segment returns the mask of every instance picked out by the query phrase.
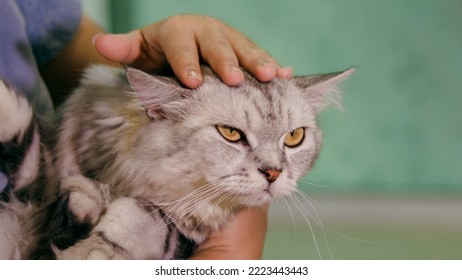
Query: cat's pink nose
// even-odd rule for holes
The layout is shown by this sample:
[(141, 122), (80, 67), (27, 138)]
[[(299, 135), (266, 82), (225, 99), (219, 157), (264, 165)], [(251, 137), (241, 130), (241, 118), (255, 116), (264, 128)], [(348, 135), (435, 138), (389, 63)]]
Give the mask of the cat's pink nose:
[(273, 169), (259, 169), (259, 170), (266, 178), (269, 183), (271, 183), (275, 181), (277, 179), (281, 172), (281, 170)]

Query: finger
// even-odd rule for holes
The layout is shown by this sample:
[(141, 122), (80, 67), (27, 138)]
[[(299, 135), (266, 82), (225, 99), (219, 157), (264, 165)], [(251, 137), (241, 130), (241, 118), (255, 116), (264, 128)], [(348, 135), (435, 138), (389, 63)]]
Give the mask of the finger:
[(277, 61), (271, 57), (268, 53), (259, 48), (249, 39), (234, 29), (230, 37), (232, 45), (240, 64), (248, 71), (254, 75), (259, 81), (266, 82), (272, 79), (277, 76), (281, 75), (286, 76), (289, 74), (288, 70), (280, 70), (281, 68)]
[(239, 66), (238, 60), (228, 39), (221, 29), (217, 28), (211, 28), (206, 32), (202, 32), (198, 37), (198, 42), (201, 55), (205, 62), (209, 64), (214, 71), (222, 80), (226, 84), (232, 86), (237, 85), (243, 81), (244, 75)]
[(293, 74), (293, 70), (292, 67), (285, 67), (281, 68), (278, 68), (277, 71), (276, 76), (285, 79), (289, 79), (291, 78)]
[(146, 43), (142, 30), (136, 30), (126, 34), (102, 34), (96, 35), (93, 39), (93, 43), (98, 52), (105, 58), (117, 63), (124, 64), (147, 71), (156, 71), (161, 69), (165, 66), (166, 62), (165, 58), (162, 53), (156, 50), (153, 43)]
[(141, 38), (135, 33), (130, 33), (128, 34), (100, 34), (96, 35), (93, 39), (93, 43), (97, 51), (105, 58), (118, 63), (125, 64), (129, 64), (133, 62), (140, 54), (140, 44)]
[(199, 63), (199, 56), (195, 39), (194, 34), (188, 30), (181, 30), (183, 31), (172, 32), (167, 34), (164, 40), (160, 41), (160, 46), (163, 51), (166, 58), (177, 78), (186, 86), (190, 88), (197, 88), (202, 82), (202, 76)]
[(237, 58), (234, 53), (234, 52), (229, 43), (223, 41), (219, 43), (207, 42), (199, 46), (202, 56), (205, 62), (211, 66), (214, 71), (221, 79), (225, 84), (232, 86), (240, 84), (244, 80), (244, 75), (239, 67), (239, 63)]
[(141, 31), (144, 43), (143, 44), (146, 54), (156, 53), (163, 56), (165, 62), (169, 64), (177, 78), (187, 87), (192, 88), (197, 88), (202, 82), (202, 76), (199, 63), (199, 57), (194, 30), (198, 27), (189, 20), (190, 16), (173, 16), (162, 21), (144, 28)]
[(200, 86), (202, 82), (202, 74), (200, 68), (199, 61), (199, 57), (196, 46), (189, 46), (189, 43), (184, 42), (180, 45), (176, 45), (175, 47), (168, 48), (165, 54), (166, 54), (167, 60), (176, 76), (184, 85), (190, 88), (196, 88)]

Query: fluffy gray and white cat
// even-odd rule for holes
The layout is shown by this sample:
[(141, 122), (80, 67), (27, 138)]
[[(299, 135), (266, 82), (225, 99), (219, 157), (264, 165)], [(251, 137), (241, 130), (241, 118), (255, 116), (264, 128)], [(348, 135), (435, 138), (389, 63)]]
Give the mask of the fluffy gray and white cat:
[[(86, 71), (79, 87), (60, 110), (59, 119), (50, 130), (45, 128), (39, 136), (39, 123), (24, 99), (4, 84), (0, 84), (0, 138), (2, 162), (14, 162), (3, 169), (11, 175), (9, 187), (16, 194), (8, 196), (10, 201), (2, 204), (0, 211), (0, 258), (121, 259), (176, 259), (190, 257), (197, 245), (203, 242), (211, 232), (220, 229), (236, 213), (243, 208), (260, 206), (275, 199), (291, 195), (297, 187), (297, 181), (310, 170), (321, 148), (321, 132), (316, 122), (316, 114), (337, 101), (337, 85), (352, 73), (352, 69), (337, 73), (295, 77), (289, 80), (277, 79), (262, 84), (246, 72), (244, 81), (240, 86), (231, 87), (224, 85), (209, 68), (203, 66), (204, 84), (193, 90), (184, 88), (174, 78), (149, 75), (133, 68), (117, 69), (104, 66), (92, 66)], [(23, 153), (15, 158), (15, 147), (22, 147)]]

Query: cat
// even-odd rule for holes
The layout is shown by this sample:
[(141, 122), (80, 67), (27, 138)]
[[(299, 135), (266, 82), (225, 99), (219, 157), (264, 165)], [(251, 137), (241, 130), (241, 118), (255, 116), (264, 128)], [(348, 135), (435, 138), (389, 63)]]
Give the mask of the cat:
[[(259, 82), (245, 70), (245, 81), (238, 86), (225, 86), (209, 67), (203, 66), (204, 82), (198, 89), (185, 89), (175, 78), (152, 75), (130, 67), (121, 69), (96, 64), (87, 69), (80, 85), (59, 111), (58, 119), (48, 128), (39, 121), (21, 97), (6, 86), (0, 89), (0, 105), (2, 112), (11, 104), (21, 104), (26, 115), (16, 131), (2, 125), (7, 117), (1, 116), (0, 141), (2, 145), (2, 158), (11, 150), (12, 143), (21, 143), (29, 133), (33, 140), (25, 141), (29, 150), (23, 158), (27, 158), (32, 150), (34, 162), (19, 161), (21, 166), (32, 166), (30, 178), (23, 179), (12, 172), (10, 187), (15, 193), (0, 211), (0, 216), (3, 230), (15, 232), (0, 234), (0, 249), (17, 258), (98, 259), (187, 259), (211, 232), (221, 229), (240, 209), (260, 206), (282, 197), (290, 196), (297, 189), (297, 181), (311, 169), (321, 149), (322, 136), (315, 117), (327, 107), (338, 104), (338, 84), (351, 74), (355, 69), (334, 73), (294, 77), (288, 80), (278, 78), (266, 83)], [(36, 146), (40, 135), (42, 145)], [(11, 220), (6, 228), (4, 220)]]

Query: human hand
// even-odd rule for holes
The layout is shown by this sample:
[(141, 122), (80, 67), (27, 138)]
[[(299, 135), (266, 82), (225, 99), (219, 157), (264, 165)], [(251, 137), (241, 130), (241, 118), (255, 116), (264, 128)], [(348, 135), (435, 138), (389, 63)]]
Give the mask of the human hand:
[(243, 67), (261, 81), (266, 82), (277, 76), (283, 78), (290, 78), (293, 70), (289, 67), (283, 68), (266, 52), (258, 47), (248, 38), (244, 34), (214, 18), (198, 15), (180, 15), (168, 18), (164, 20), (126, 34), (100, 34), (94, 37), (93, 41), (96, 49), (103, 57), (117, 63), (126, 64), (147, 71), (158, 71), (170, 65), (178, 79), (186, 86), (190, 88), (197, 88), (202, 83), (203, 79), (200, 69), (200, 58), (209, 65), (227, 85), (236, 85), (243, 81), (244, 76), (239, 66)]
[(251, 208), (242, 210), (226, 224), (224, 228), (217, 232), (212, 232), (208, 239), (196, 249), (195, 254), (189, 258), (199, 260), (214, 259), (241, 259), (261, 259), (262, 255), (267, 227), (267, 219), (269, 204), (259, 208)]

